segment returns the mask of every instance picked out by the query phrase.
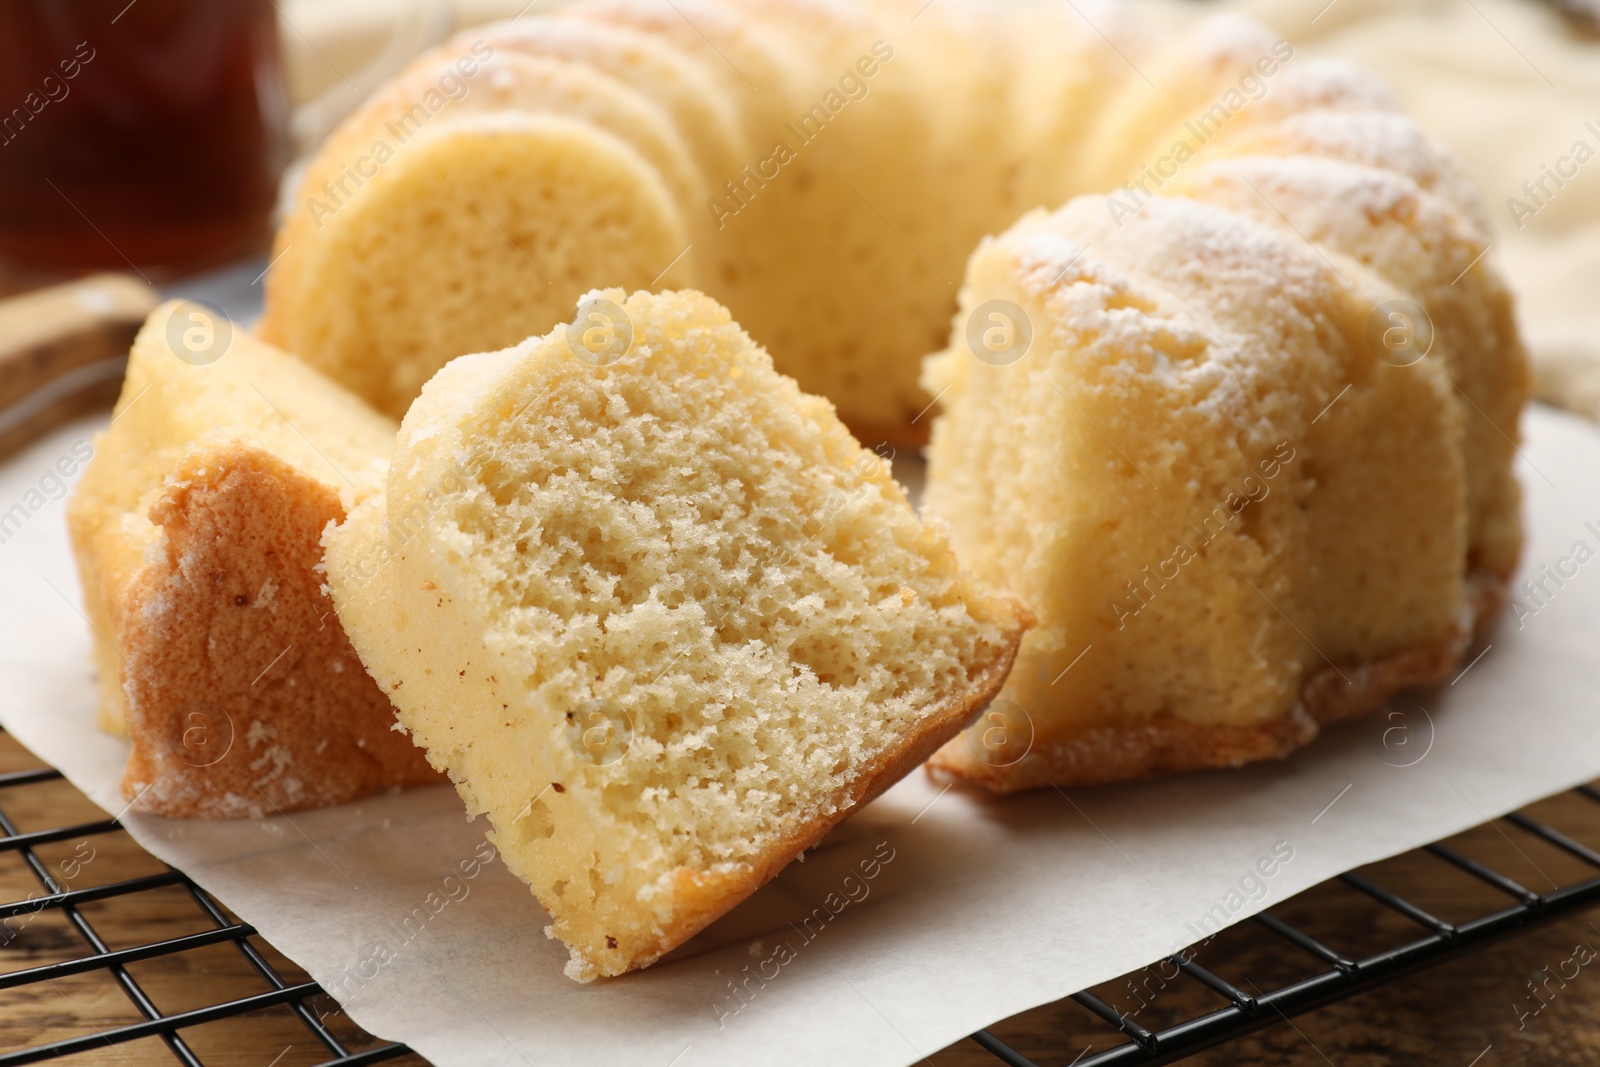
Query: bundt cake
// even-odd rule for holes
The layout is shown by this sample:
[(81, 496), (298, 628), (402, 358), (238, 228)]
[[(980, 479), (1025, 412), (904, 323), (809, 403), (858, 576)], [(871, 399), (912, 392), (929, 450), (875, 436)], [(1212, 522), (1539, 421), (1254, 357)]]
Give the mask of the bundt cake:
[(923, 439), (927, 401), (917, 385), (920, 357), (942, 345), (964, 262), (980, 238), (1010, 225), (1024, 210), (1115, 184), (1138, 155), (1123, 153), (1086, 168), (1089, 145), (1123, 142), (1101, 114), (1137, 76), (1118, 49), (1142, 64), (1149, 49), (1143, 21), (1117, 4), (874, 0), (591, 0), (470, 32), (423, 58), (352, 117), (311, 163), (278, 239), (261, 330), (268, 340), (311, 361), (398, 419), (426, 378), (453, 356), (510, 344), (562, 321), (580, 294), (595, 286), (656, 289), (691, 284), (725, 303), (803, 389), (829, 397), (862, 441)]
[(475, 30), (425, 57), (352, 119), (315, 160), (279, 241), (263, 330), (395, 416), (448, 358), (547, 330), (591, 286), (696, 286), (727, 304), (803, 389), (829, 397), (861, 440), (916, 441), (935, 424), (926, 505), (950, 524), (954, 546), (984, 580), (1027, 603), (1038, 618), (1001, 701), (936, 763), (1000, 789), (1110, 780), (1279, 755), (1402, 687), (1440, 679), (1496, 609), (1520, 551), (1519, 491), (1511, 470), (1528, 375), (1508, 294), (1487, 256), (1487, 217), (1461, 166), (1406, 119), (1377, 80), (1343, 63), (1297, 57), (1291, 45), (1236, 14), (1197, 19), (1181, 34), (1161, 32), (1128, 6), (1057, 1), (885, 0), (581, 0), (557, 12)]
[(170, 303), (154, 311), (133, 345), (122, 397), (68, 506), (68, 521), (95, 641), (102, 726), (132, 740), (123, 789), (133, 810), (174, 816), (239, 817), (337, 803), (390, 787), (438, 781), (418, 749), (395, 731), (392, 705), (362, 669), (321, 586), (322, 528), (343, 519), (347, 505), (376, 488), (395, 435), (395, 424), (300, 361), (265, 346), (201, 305)]
[(574, 322), (509, 350), (456, 359), (428, 384), (404, 420), (385, 486), (325, 538), (333, 601), (364, 663), (396, 704), (401, 723), (456, 784), (472, 814), (488, 813), (492, 838), (510, 869), (528, 882), (571, 952), (567, 975), (581, 981), (646, 966), (741, 901), (840, 820), (922, 762), (984, 706), (1004, 681), (1027, 618), (1011, 602), (992, 599), (962, 576), (941, 532), (920, 522), (880, 456), (857, 445), (825, 400), (803, 394), (713, 300), (695, 292), (633, 295), (614, 289), (585, 296)]
[[(1319, 726), (1371, 710), (1401, 688), (1446, 680), (1471, 640), (1499, 610), (1521, 549), (1520, 492), (1511, 468), (1529, 379), (1508, 290), (1488, 262), (1482, 208), (1454, 162), (1396, 114), (1303, 107), (1372, 93), (1329, 77), (1319, 85), (1285, 80), (1204, 145), (1204, 155), (1113, 192), (1028, 216), (972, 256), (950, 344), (926, 366), (925, 385), (944, 405), (935, 422), (924, 506), (948, 520), (957, 554), (985, 581), (1022, 599), (1038, 617), (991, 719), (936, 755), (932, 765), (1006, 792), (1044, 784), (1089, 784), (1282, 755), (1316, 735)], [(1193, 85), (1188, 96), (1131, 92), (1120, 110), (1132, 127), (1165, 130), (1172, 160), (1266, 42), (1233, 29), (1171, 52), (1157, 83)]]

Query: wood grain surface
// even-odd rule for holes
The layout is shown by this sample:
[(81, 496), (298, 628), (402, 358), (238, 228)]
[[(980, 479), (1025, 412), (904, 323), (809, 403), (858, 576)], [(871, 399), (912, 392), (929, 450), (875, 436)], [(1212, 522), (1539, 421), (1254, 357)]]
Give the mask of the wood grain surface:
[[(1573, 962), (1600, 951), (1600, 928), (1588, 918), (1573, 918), (1505, 940), (1466, 958), (1293, 1020), (1190, 1059), (1196, 1067), (1379, 1067), (1426, 1064), (1491, 1067), (1520, 1063), (1565, 1067), (1600, 1063), (1600, 955), (1587, 965)], [(141, 1021), (141, 1015), (110, 973), (101, 971), (0, 990), (0, 1053)], [(198, 1008), (271, 988), (234, 945), (226, 943), (128, 965), (128, 972), (164, 1014)], [(183, 1030), (184, 1039), (202, 1062), (213, 1067), (310, 1067), (328, 1056), (286, 1006)], [(1422, 929), (1342, 885), (1325, 884), (1272, 909), (1272, 913), (1352, 956), (1382, 950), (1419, 937)], [(173, 886), (85, 905), (80, 912), (111, 950), (214, 929), (215, 925), (184, 888)], [(1367, 876), (1448, 920), (1464, 920), (1504, 906), (1507, 898), (1431, 856), (1413, 853), (1364, 869)], [(1245, 989), (1268, 990), (1321, 970), (1315, 961), (1251, 922), (1227, 930), (1195, 953), (1199, 962)], [(990, 1029), (1042, 1065), (1066, 1065), (1082, 1053), (1121, 1044), (1121, 1038), (1070, 1000), (1020, 1014)], [(1532, 888), (1547, 889), (1592, 875), (1580, 862), (1500, 821), (1452, 838), (1453, 847)], [(165, 868), (120, 831), (69, 838), (37, 849), (38, 857), (67, 888), (78, 889), (159, 873)], [(1096, 987), (1095, 993), (1153, 1028), (1223, 1005), (1221, 999), (1185, 977), (1167, 983), (1152, 970)], [(56, 910), (14, 918), (0, 937), (0, 975), (87, 955), (84, 937)], [(0, 807), (21, 832), (97, 822), (105, 815), (63, 780), (0, 790)], [(1531, 815), (1589, 844), (1600, 844), (1600, 805), (1568, 793), (1529, 809)], [(56, 1063), (152, 1066), (178, 1062), (159, 1038), (150, 1038), (80, 1054)], [(39, 881), (14, 852), (0, 852), (0, 901), (22, 900), (39, 892)], [(374, 1045), (325, 995), (311, 1002), (328, 1027), (354, 1051)], [(971, 1041), (925, 1055), (937, 1067), (991, 1067), (998, 1062)], [(8, 735), (0, 734), (0, 774), (43, 765)], [(288, 982), (307, 980), (304, 973), (259, 938), (250, 939)], [(425, 1062), (414, 1056), (390, 1062), (415, 1067)]]
[[(110, 974), (103, 970), (0, 990), (0, 1053), (139, 1022), (144, 1018)], [(268, 991), (271, 987), (233, 944), (224, 943), (128, 965), (127, 970), (162, 1013), (171, 1014)], [(325, 1061), (329, 1055), (288, 1007), (279, 1007), (183, 1030), (184, 1041), (207, 1067), (303, 1067)], [(83, 905), (79, 912), (111, 950), (212, 930), (217, 926), (182, 886), (170, 886)], [(82, 889), (160, 873), (167, 869), (122, 832), (78, 836), (37, 848), (36, 855), (65, 889)], [(0, 927), (0, 977), (19, 970), (90, 955), (84, 938), (57, 909), (15, 917)], [(98, 822), (106, 815), (64, 780), (0, 789), (0, 807), (19, 833)], [(148, 1038), (52, 1061), (65, 1064), (170, 1065), (178, 1062), (160, 1038)], [(22, 901), (41, 894), (40, 881), (15, 852), (0, 852), (0, 901)], [(322, 995), (311, 1002), (326, 1024), (352, 1051), (378, 1044), (346, 1018), (331, 999)], [(0, 774), (44, 765), (8, 735), (0, 733)], [(287, 982), (307, 981), (305, 973), (257, 937), (250, 940)], [(426, 1062), (414, 1056), (386, 1062), (415, 1067)]]
[[(10, 296), (0, 295), (0, 459), (30, 443), (49, 430), (74, 417), (111, 406), (120, 393), (128, 349), (140, 326), (159, 301), (156, 291), (137, 278), (116, 274), (99, 274)], [(5, 275), (0, 272), (0, 291), (2, 295)]]

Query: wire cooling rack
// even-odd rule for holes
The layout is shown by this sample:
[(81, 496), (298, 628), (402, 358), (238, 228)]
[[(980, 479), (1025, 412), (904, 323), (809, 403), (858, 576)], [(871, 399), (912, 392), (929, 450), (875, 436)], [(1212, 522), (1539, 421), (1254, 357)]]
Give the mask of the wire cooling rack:
[[(318, 985), (182, 873), (154, 860), (55, 771), (0, 732), (0, 898), (0, 1006), (0, 1066), (115, 1051), (117, 1062), (207, 1064), (248, 1049), (250, 1061), (288, 1067), (425, 1062), (402, 1045), (379, 1041), (356, 1027)], [(1053, 1048), (1023, 1052), (1002, 1023), (969, 1036), (996, 1061), (1015, 1067), (1037, 1067), (1038, 1059), (1082, 1067), (1168, 1064), (1465, 953), (1518, 931), (1600, 904), (1600, 852), (1547, 822), (1600, 827), (1600, 791), (1586, 786), (1536, 806), (1549, 822), (1519, 812), (1442, 843), (1325, 883), (1149, 967), (1037, 1011), (1078, 1011)], [(1411, 885), (1409, 897), (1378, 884), (1385, 875)], [(1548, 890), (1526, 887), (1536, 877)]]

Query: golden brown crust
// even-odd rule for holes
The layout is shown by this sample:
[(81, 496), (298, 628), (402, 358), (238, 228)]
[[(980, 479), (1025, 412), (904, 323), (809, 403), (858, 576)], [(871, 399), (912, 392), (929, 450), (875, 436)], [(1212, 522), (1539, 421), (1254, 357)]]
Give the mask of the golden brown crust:
[[(92, 489), (100, 475), (92, 462), (66, 506), (66, 519), (91, 634), (93, 660), (100, 699), (97, 706), (97, 726), (106, 733), (126, 737), (125, 700), (121, 685), (121, 660), (117, 640), (123, 625), (123, 599), (134, 574), (139, 570), (147, 531), (110, 521)], [(103, 437), (96, 441), (97, 449), (103, 442)]]
[(1402, 689), (1436, 684), (1448, 677), (1476, 636), (1480, 636), (1507, 600), (1509, 577), (1480, 570), (1466, 578), (1462, 625), (1445, 640), (1409, 649), (1382, 660), (1340, 668), (1325, 667), (1305, 678), (1297, 704), (1284, 714), (1254, 726), (1220, 726), (1191, 723), (1170, 718), (1127, 725), (1095, 727), (1067, 739), (1033, 746), (1020, 760), (1007, 766), (995, 766), (978, 759), (958, 740), (944, 746), (928, 763), (929, 773), (977, 783), (997, 793), (1007, 794), (1049, 785), (1084, 786), (1156, 777), (1195, 770), (1238, 766), (1257, 760), (1283, 757), (1314, 739), (1322, 727), (1372, 712)]
[(845, 420), (842, 414), (841, 419), (859, 443), (868, 448), (873, 448), (881, 444), (887, 444), (896, 448), (921, 449), (929, 443), (934, 412), (928, 412), (914, 420), (901, 423), (873, 423)]
[(1014, 662), (1024, 633), (1034, 623), (1031, 614), (1014, 602), (1002, 601), (1016, 623), (1011, 640), (973, 681), (961, 698), (930, 714), (919, 730), (897, 748), (884, 753), (870, 769), (844, 788), (834, 811), (798, 826), (757, 860), (727, 870), (705, 871), (682, 868), (674, 873), (673, 917), (661, 931), (652, 949), (638, 954), (617, 971), (603, 970), (609, 974), (645, 968), (742, 902), (807, 849), (819, 842), (832, 828), (912, 772), (977, 716), (1002, 688)]
[(165, 533), (126, 590), (122, 636), (128, 732), (133, 745), (122, 786), (132, 810), (178, 817), (241, 817), (336, 804), (385, 789), (442, 781), (407, 737), (394, 731), (393, 708), (358, 660), (322, 587), (320, 538), (325, 525), (345, 517), (337, 492), (262, 449), (231, 443), (192, 451), (179, 464), (150, 517)]

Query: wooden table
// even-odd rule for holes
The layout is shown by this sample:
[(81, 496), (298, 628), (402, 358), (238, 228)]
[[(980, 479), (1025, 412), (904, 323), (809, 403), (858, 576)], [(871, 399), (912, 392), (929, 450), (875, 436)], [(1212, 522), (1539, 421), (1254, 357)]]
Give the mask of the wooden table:
[[(0, 1053), (142, 1021), (143, 1017), (108, 972), (102, 970), (0, 991)], [(128, 971), (164, 1015), (267, 991), (269, 986), (232, 944), (223, 943), (128, 965)], [(207, 1067), (301, 1067), (325, 1061), (327, 1053), (285, 1007), (185, 1029), (184, 1038)], [(183, 887), (174, 885), (83, 905), (79, 910), (112, 951), (216, 928)], [(36, 855), (68, 889), (82, 889), (164, 872), (166, 868), (121, 831), (66, 840), (37, 847)], [(0, 975), (89, 955), (84, 939), (57, 910), (44, 910), (9, 921), (10, 937), (0, 924)], [(63, 780), (0, 790), (0, 807), (20, 833), (103, 821), (106, 814)], [(62, 1060), (66, 1063), (172, 1067), (177, 1062), (159, 1038), (153, 1037)], [(14, 852), (0, 852), (0, 901), (20, 901), (40, 893), (40, 882)], [(375, 1045), (325, 995), (313, 1003), (318, 1013), (347, 1047), (357, 1050)], [(0, 774), (45, 766), (8, 734), (0, 734)], [(260, 938), (251, 941), (283, 977), (291, 982), (308, 980), (304, 972)], [(414, 1056), (385, 1062), (410, 1067), (421, 1067), (426, 1061)]]
[[(1427, 1064), (1485, 1067), (1530, 1063), (1559, 1067), (1600, 1064), (1600, 957), (1566, 982), (1540, 969), (1558, 967), (1582, 943), (1600, 952), (1600, 926), (1578, 917), (1513, 938), (1456, 962), (1290, 1021), (1187, 1061), (1208, 1067), (1370, 1067)], [(0, 1052), (140, 1021), (141, 1016), (109, 975), (102, 971), (0, 991)], [(130, 965), (128, 969), (162, 1012), (173, 1013), (265, 991), (267, 986), (231, 944), (218, 945)], [(185, 1038), (205, 1063), (217, 1067), (309, 1067), (326, 1055), (285, 1007), (183, 1030)], [(1418, 936), (1406, 920), (1338, 886), (1320, 886), (1274, 909), (1274, 914), (1346, 952), (1373, 951)], [(213, 928), (183, 888), (173, 886), (83, 906), (82, 913), (113, 950)], [(1470, 918), (1506, 903), (1493, 890), (1415, 852), (1366, 869), (1367, 876), (1449, 920)], [(1227, 931), (1199, 953), (1199, 961), (1243, 988), (1270, 988), (1318, 970), (1314, 962), (1250, 922)], [(1028, 1011), (990, 1029), (1041, 1064), (1065, 1064), (1089, 1046), (1102, 1050), (1121, 1040), (1072, 1001)], [(121, 831), (41, 846), (37, 855), (74, 890), (156, 873), (165, 869)], [(1496, 826), (1479, 827), (1452, 840), (1458, 849), (1533, 888), (1570, 882), (1593, 873), (1565, 854)], [(21, 832), (100, 821), (105, 814), (62, 780), (0, 790), (0, 807)], [(17, 933), (0, 950), (0, 974), (86, 955), (83, 939), (58, 912), (44, 911), (11, 924)], [(1222, 1004), (1197, 984), (1182, 979), (1154, 993), (1137, 1018), (1148, 1026), (1167, 1023)], [(1537, 817), (1590, 844), (1600, 843), (1600, 805), (1568, 794), (1529, 809)], [(176, 1062), (158, 1038), (150, 1038), (65, 1060), (81, 1064), (168, 1065)], [(21, 900), (38, 891), (38, 881), (14, 853), (0, 853), (0, 901)], [(992, 1067), (998, 1061), (968, 1040), (928, 1057), (938, 1067)], [(374, 1044), (324, 996), (313, 1003), (335, 1034), (356, 1050)], [(8, 735), (0, 734), (0, 774), (43, 765)], [(1138, 1004), (1125, 978), (1094, 989), (1124, 1011)], [(305, 980), (305, 973), (256, 937), (254, 942), (286, 979)], [(1546, 982), (1548, 1003), (1534, 1015), (1528, 982)], [(389, 1061), (413, 1067), (420, 1057)]]

